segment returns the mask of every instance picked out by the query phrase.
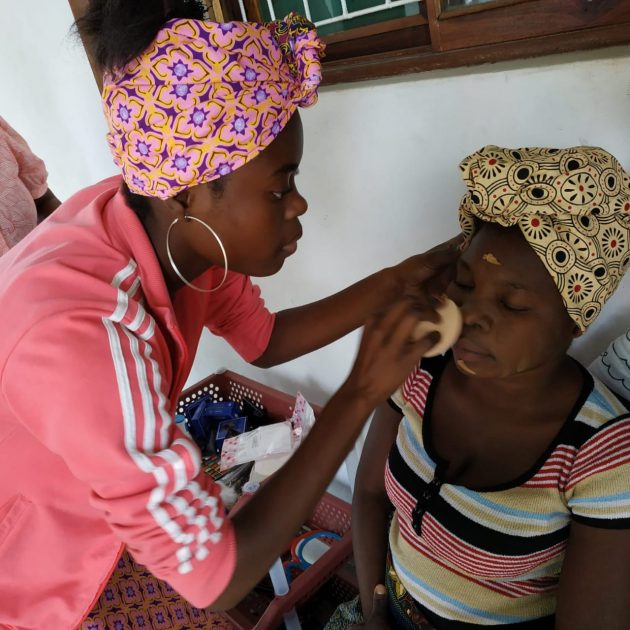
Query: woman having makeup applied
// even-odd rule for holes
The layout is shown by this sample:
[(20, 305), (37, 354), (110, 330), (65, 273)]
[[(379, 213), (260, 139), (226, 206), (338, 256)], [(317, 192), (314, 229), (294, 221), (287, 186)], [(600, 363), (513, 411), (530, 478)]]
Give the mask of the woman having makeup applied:
[(354, 552), (360, 584), (360, 600), (341, 609), (328, 627), (405, 628), (460, 630), (484, 627), (530, 630), (626, 630), (630, 621), (630, 419), (627, 405), (566, 353), (574, 339), (588, 329), (618, 285), (630, 261), (630, 179), (613, 156), (598, 148), (511, 150), (489, 146), (463, 160), (460, 168), (468, 189), (458, 212), (466, 243), (447, 294), (460, 307), (464, 330), (450, 352), (419, 362), (389, 402), (378, 407), (361, 456), (353, 502)]

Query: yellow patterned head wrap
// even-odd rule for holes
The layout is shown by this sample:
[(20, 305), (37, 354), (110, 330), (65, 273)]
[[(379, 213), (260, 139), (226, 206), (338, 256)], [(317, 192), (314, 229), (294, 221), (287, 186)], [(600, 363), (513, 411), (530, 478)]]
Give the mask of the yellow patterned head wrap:
[(470, 240), (477, 227), (475, 218), (507, 227), (517, 225), (530, 245), (542, 261), (556, 284), (570, 316), (583, 332), (595, 319), (604, 304), (617, 287), (630, 262), (630, 178), (613, 156), (599, 147), (576, 147), (565, 149), (532, 148), (508, 149), (495, 146), (487, 146), (461, 161), (460, 168), (468, 190), (461, 203), (459, 213), (460, 223), (465, 236)]
[(108, 140), (115, 163), (121, 168), (128, 187), (134, 193), (166, 199), (191, 186), (208, 182), (230, 173), (253, 159), (276, 138), (299, 106), (308, 107), (316, 102), (324, 47), (312, 24), (301, 16), (290, 14), (284, 20), (263, 24), (237, 22), (221, 23), (190, 19), (175, 19), (166, 23), (147, 50), (120, 69), (105, 76), (102, 100), (109, 131)]

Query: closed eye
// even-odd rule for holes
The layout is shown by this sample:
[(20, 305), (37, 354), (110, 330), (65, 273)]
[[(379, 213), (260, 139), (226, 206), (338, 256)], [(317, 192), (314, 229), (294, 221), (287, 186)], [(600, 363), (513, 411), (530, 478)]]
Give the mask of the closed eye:
[(471, 290), (475, 287), (471, 284), (468, 284), (459, 280), (455, 279), (453, 282), (457, 287), (463, 290)]
[(517, 307), (510, 304), (504, 300), (500, 300), (501, 305), (507, 310), (513, 312), (526, 312), (530, 310), (529, 308), (525, 307)]

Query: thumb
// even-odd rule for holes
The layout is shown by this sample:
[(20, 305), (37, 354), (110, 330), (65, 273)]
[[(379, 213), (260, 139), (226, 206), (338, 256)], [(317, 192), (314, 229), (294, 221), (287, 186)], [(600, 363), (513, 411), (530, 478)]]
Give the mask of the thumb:
[(386, 614), (387, 608), (387, 592), (385, 586), (379, 583), (374, 590), (373, 599), (373, 603), (372, 616), (382, 616)]

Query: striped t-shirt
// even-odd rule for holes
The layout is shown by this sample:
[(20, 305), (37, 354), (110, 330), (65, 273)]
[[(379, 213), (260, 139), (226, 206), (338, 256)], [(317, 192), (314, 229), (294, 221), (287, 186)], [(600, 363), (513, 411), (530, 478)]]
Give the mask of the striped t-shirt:
[(554, 441), (535, 467), (513, 483), (482, 491), (441, 482), (441, 467), (432, 458), (427, 430), (435, 388), (448, 356), (422, 361), (392, 398), (404, 415), (385, 470), (386, 491), (395, 509), (389, 536), (393, 564), (401, 583), (439, 627), (467, 627), (463, 624), (510, 626), (554, 615), (556, 591), (572, 520), (594, 527), (630, 528), (630, 416), (628, 407), (598, 381), (585, 372), (585, 383), (579, 402)]

